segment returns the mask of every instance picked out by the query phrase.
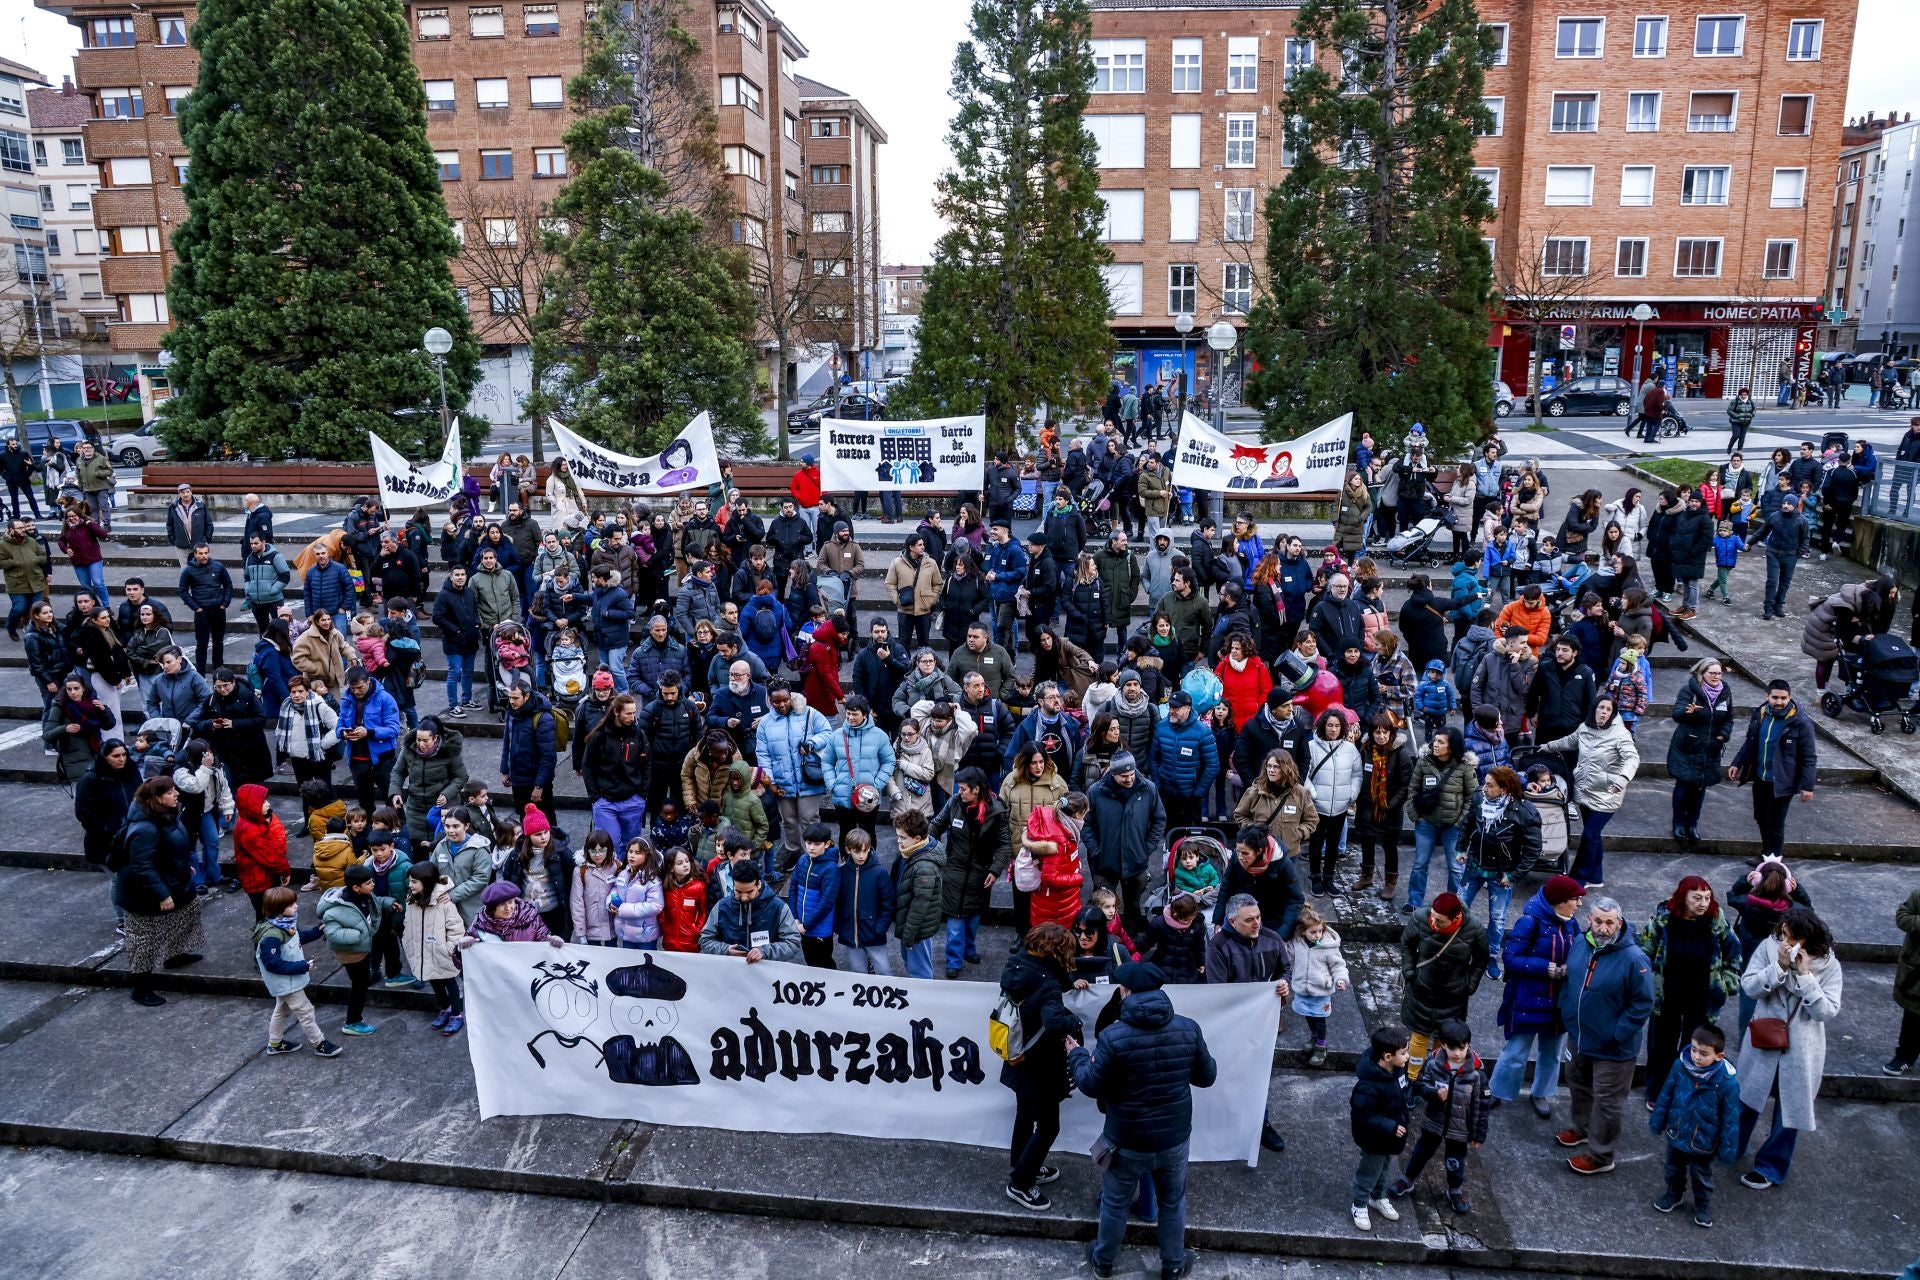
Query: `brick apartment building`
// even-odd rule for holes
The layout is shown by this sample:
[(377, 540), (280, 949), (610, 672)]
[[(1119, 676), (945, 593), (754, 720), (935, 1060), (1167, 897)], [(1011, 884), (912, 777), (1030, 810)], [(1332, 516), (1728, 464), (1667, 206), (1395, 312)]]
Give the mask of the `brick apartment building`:
[[(511, 0), (499, 3), (407, 0), (414, 57), (426, 91), (428, 131), (458, 234), (499, 239), (536, 234), (513, 214), (547, 201), (566, 176), (567, 83), (580, 67), (591, 0)], [(86, 156), (100, 171), (93, 216), (102, 241), (104, 292), (116, 301), (108, 336), (113, 350), (139, 362), (143, 381), (163, 399), (165, 374), (157, 356), (169, 319), (164, 288), (172, 265), (171, 232), (187, 214), (180, 187), (188, 159), (174, 118), (177, 103), (195, 84), (198, 54), (186, 43), (194, 9), (116, 0), (35, 0), (78, 26), (83, 44), (75, 59), (76, 83), (93, 107), (84, 127)], [(810, 175), (802, 120), (809, 108), (795, 71), (807, 48), (767, 6), (755, 0), (687, 0), (684, 22), (699, 41), (713, 94), (723, 161), (741, 218), (731, 228), (736, 241), (759, 234), (787, 247), (798, 271), (808, 252), (801, 212)], [(514, 421), (529, 384), (524, 348), (513, 347), (496, 315), (526, 302), (498, 288), (472, 287), (458, 259), (454, 268), (487, 351), (472, 407), (497, 422)], [(855, 98), (836, 94), (840, 115), (860, 119), (858, 169), (873, 174), (873, 150), (886, 138)], [(860, 328), (852, 289), (844, 327), (824, 326), (815, 339), (878, 346), (877, 323)], [(877, 185), (848, 204), (877, 224)], [(780, 363), (766, 342), (761, 345), (769, 367)], [(876, 255), (867, 270), (877, 300)]]
[[(1700, 370), (1704, 394), (1721, 395), (1730, 373), (1773, 369), (1783, 354), (1811, 355), (1832, 209), (1808, 191), (1839, 154), (1855, 0), (1736, 0), (1735, 4), (1625, 5), (1613, 0), (1481, 0), (1482, 19), (1500, 34), (1501, 50), (1487, 70), (1485, 93), (1497, 124), (1478, 152), (1498, 212), (1486, 229), (1499, 276), (1513, 279), (1515, 254), (1538, 255), (1545, 271), (1586, 280), (1567, 361), (1579, 372), (1631, 372), (1635, 329), (1626, 316), (1642, 301), (1654, 308), (1645, 345), (1674, 371)], [(1108, 214), (1117, 378), (1172, 381), (1185, 366), (1204, 389), (1208, 372), (1190, 340), (1184, 352), (1172, 322), (1183, 310), (1196, 317), (1196, 335), (1217, 317), (1240, 323), (1263, 267), (1261, 203), (1286, 172), (1280, 109), (1286, 68), (1314, 59), (1336, 68), (1334, 54), (1290, 38), (1297, 0), (1224, 4), (1215, 0), (1092, 0), (1095, 76), (1087, 123), (1098, 144)], [(1489, 331), (1490, 368), (1519, 390), (1529, 384), (1531, 330), (1496, 317)]]

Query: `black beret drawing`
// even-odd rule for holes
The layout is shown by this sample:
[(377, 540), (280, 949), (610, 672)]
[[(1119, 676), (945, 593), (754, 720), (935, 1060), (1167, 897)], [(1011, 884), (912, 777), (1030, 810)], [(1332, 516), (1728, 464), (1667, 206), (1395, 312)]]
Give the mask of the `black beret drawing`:
[(677, 974), (654, 963), (653, 956), (646, 956), (640, 965), (619, 967), (608, 975), (606, 986), (611, 995), (633, 999), (640, 1004), (625, 1015), (636, 1034), (620, 1034), (605, 1042), (602, 1049), (610, 1079), (616, 1083), (650, 1086), (698, 1085), (700, 1077), (687, 1050), (670, 1034), (679, 1021), (675, 1003), (687, 994), (687, 984)]

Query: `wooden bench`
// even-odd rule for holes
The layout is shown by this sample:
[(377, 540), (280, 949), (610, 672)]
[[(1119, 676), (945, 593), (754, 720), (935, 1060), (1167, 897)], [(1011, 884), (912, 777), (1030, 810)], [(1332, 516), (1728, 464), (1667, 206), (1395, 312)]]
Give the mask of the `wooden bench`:
[[(181, 483), (190, 484), (197, 493), (212, 495), (237, 495), (250, 492), (281, 494), (338, 495), (345, 499), (376, 491), (375, 471), (371, 463), (313, 462), (300, 464), (203, 462), (197, 463), (156, 463), (145, 466), (137, 493), (173, 493)], [(464, 469), (486, 487), (492, 463), (472, 463)], [(544, 486), (548, 468), (537, 468), (536, 488)]]

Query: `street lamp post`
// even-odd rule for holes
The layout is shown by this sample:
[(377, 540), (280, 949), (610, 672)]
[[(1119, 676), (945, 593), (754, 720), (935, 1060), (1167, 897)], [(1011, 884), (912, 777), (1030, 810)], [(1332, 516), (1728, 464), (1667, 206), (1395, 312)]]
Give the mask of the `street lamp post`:
[[(1227, 354), (1234, 349), (1238, 341), (1238, 330), (1229, 322), (1221, 319), (1209, 327), (1206, 333), (1206, 340), (1214, 355), (1213, 385), (1211, 391), (1212, 413), (1212, 426), (1216, 432), (1224, 434), (1224, 407), (1222, 391)], [(1211, 496), (1202, 494), (1205, 506), (1210, 508), (1213, 500)]]
[(1634, 356), (1632, 384), (1636, 391), (1640, 384), (1642, 371), (1642, 354), (1644, 342), (1644, 324), (1655, 315), (1652, 307), (1643, 302), (1632, 308), (1630, 315), (1638, 324)]
[[(1179, 401), (1180, 419), (1184, 419), (1186, 411), (1190, 384), (1190, 377), (1187, 360), (1188, 343), (1189, 337), (1194, 327), (1194, 319), (1192, 315), (1184, 312), (1175, 317), (1173, 325), (1181, 340), (1180, 394)], [(1176, 420), (1174, 435), (1178, 435), (1179, 420)]]
[(428, 330), (423, 337), (423, 347), (434, 360), (438, 381), (443, 434), (450, 429), (450, 422), (444, 376), (444, 358), (453, 348), (453, 338), (446, 329), (436, 326)]

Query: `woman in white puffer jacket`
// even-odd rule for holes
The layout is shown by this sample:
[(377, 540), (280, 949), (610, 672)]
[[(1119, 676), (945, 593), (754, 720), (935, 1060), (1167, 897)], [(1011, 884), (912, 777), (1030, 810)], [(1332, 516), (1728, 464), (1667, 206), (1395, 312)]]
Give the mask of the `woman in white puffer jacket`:
[(1329, 707), (1318, 720), (1309, 747), (1305, 783), (1313, 797), (1320, 818), (1308, 843), (1310, 876), (1313, 892), (1321, 897), (1334, 892), (1334, 874), (1348, 813), (1358, 796), (1362, 774), (1361, 758), (1357, 749), (1349, 740), (1346, 716), (1341, 709)]
[(1587, 888), (1597, 888), (1604, 884), (1602, 831), (1609, 820), (1621, 807), (1641, 761), (1634, 739), (1617, 714), (1614, 699), (1604, 694), (1597, 699), (1587, 721), (1572, 734), (1541, 744), (1539, 750), (1564, 752), (1571, 749), (1578, 753), (1573, 770), (1575, 796), (1584, 818), (1578, 855), (1569, 874)]

